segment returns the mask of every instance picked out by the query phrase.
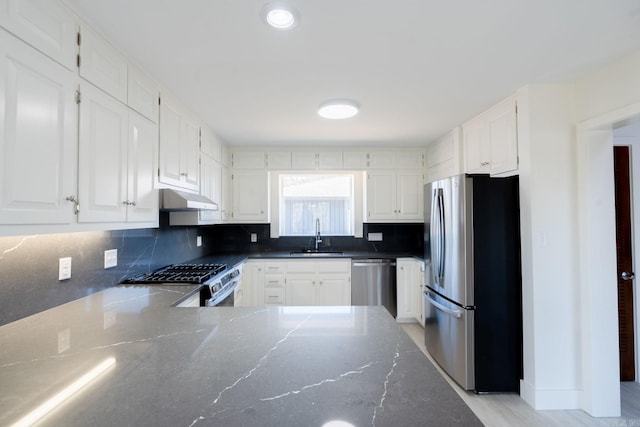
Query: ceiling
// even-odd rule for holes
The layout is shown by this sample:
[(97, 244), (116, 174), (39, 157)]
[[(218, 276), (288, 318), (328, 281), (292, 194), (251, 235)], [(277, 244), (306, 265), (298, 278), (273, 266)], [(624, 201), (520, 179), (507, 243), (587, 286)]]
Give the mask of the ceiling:
[[(69, 5), (178, 97), (226, 142), (233, 145), (424, 145), (514, 92), (518, 88), (529, 83), (568, 81), (640, 48), (640, 0), (464, 0), (444, 1), (422, 0), (282, 0), (299, 11), (300, 24), (291, 31), (274, 31), (261, 20), (260, 13), (267, 0), (66, 0)], [(339, 121), (324, 120), (315, 114), (319, 104), (330, 98), (352, 98), (362, 106), (357, 117)]]

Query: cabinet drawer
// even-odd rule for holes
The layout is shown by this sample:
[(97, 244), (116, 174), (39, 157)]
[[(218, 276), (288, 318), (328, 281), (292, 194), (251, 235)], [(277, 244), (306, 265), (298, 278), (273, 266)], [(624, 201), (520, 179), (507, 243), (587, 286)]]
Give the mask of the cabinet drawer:
[(265, 287), (264, 292), (264, 304), (284, 304), (284, 294), (285, 296), (284, 288), (280, 288), (274, 287), (276, 288)]
[(288, 273), (303, 273), (307, 274), (316, 272), (316, 261), (294, 261), (288, 263), (287, 268)]
[(284, 274), (286, 270), (286, 264), (284, 263), (265, 263), (265, 272), (266, 274), (271, 273), (277, 273)]
[(284, 287), (285, 281), (285, 276), (282, 274), (270, 274), (266, 273), (264, 279), (264, 286), (267, 287)]
[(351, 260), (345, 260), (337, 261), (333, 260), (329, 261), (325, 261), (319, 260), (317, 264), (317, 269), (318, 273), (349, 273), (351, 269)]

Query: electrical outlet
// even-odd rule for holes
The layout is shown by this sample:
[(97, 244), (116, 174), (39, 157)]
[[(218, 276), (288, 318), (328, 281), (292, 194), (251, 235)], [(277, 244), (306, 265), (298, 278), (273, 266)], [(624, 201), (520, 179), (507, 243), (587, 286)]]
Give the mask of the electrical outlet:
[(375, 233), (368, 233), (368, 240), (371, 241), (382, 241), (383, 239), (383, 233), (379, 232)]
[(251, 234), (250, 238), (252, 243), (256, 243), (257, 241), (257, 233), (251, 233)]
[(72, 258), (70, 257), (66, 257), (64, 258), (60, 258), (59, 261), (59, 280), (63, 280), (70, 279), (71, 277), (71, 268)]
[(202, 245), (202, 236), (197, 236), (196, 242), (196, 246), (199, 247), (203, 246)]
[(105, 250), (104, 253), (104, 267), (105, 269), (115, 267), (117, 266), (117, 249), (114, 249), (110, 250)]

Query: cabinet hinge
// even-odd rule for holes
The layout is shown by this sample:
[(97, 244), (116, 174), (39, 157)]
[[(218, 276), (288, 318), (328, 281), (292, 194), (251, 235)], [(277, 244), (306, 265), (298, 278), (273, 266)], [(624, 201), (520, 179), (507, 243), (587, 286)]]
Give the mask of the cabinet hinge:
[(160, 178), (160, 168), (158, 168), (157, 171), (158, 178)]
[(77, 35), (77, 46), (80, 46), (81, 44), (81, 34), (78, 30)]
[(82, 103), (81, 102), (81, 94), (80, 90), (76, 90), (75, 95), (75, 102), (78, 104)]
[(80, 54), (77, 54), (77, 67), (80, 68), (81, 64), (81, 58)]
[(159, 95), (158, 100), (158, 105), (161, 105), (161, 98)]

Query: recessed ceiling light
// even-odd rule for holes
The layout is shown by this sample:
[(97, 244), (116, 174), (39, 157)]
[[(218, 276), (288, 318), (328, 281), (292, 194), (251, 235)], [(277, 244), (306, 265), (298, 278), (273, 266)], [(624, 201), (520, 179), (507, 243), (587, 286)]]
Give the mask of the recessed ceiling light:
[(284, 5), (280, 4), (269, 3), (263, 7), (262, 14), (263, 18), (271, 27), (282, 30), (290, 29), (296, 26), (299, 20), (297, 11), (294, 9)]
[(358, 104), (350, 100), (331, 100), (321, 104), (318, 109), (318, 113), (321, 117), (329, 119), (346, 119), (355, 116), (359, 112), (359, 108)]

